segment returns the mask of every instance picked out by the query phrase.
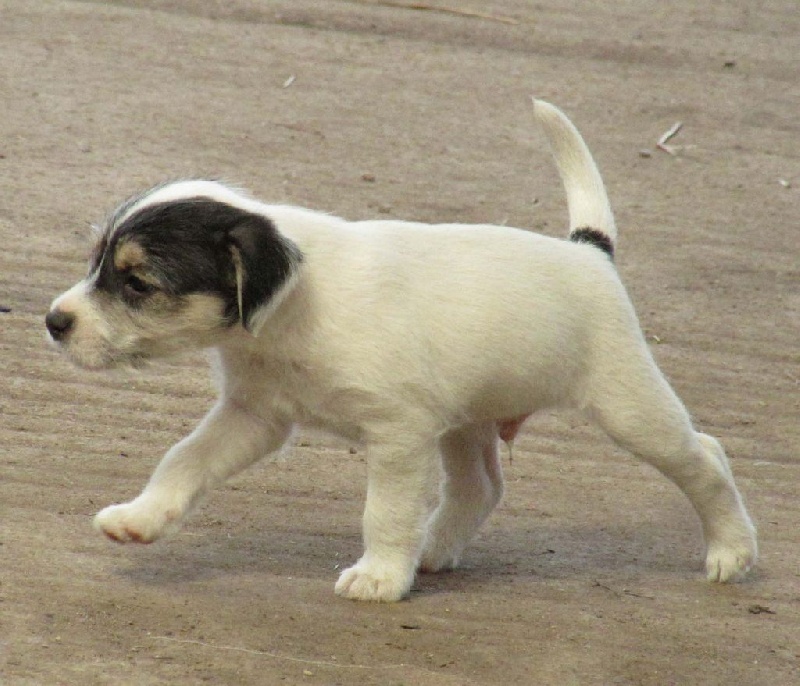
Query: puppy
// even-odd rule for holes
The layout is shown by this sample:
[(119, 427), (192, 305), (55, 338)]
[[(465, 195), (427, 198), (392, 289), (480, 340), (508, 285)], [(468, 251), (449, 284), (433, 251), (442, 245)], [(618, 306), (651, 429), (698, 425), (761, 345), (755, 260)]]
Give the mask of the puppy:
[[(363, 522), (364, 555), (340, 576), (334, 590), (341, 596), (358, 600), (397, 601), (408, 593), (418, 569), (434, 572), (455, 567), (466, 545), (501, 498), (503, 486), (497, 439), (511, 442), (525, 419), (539, 409), (566, 406), (582, 409), (620, 445), (657, 468), (686, 494), (700, 517), (707, 545), (706, 567), (709, 580), (725, 582), (743, 575), (757, 559), (756, 536), (721, 446), (713, 437), (694, 431), (687, 412), (654, 363), (612, 259), (617, 231), (601, 177), (581, 136), (564, 114), (548, 103), (535, 100), (535, 114), (550, 143), (566, 190), (570, 219), (569, 239), (561, 240), (503, 226), (371, 221), (352, 222), (300, 208), (264, 204), (218, 182), (193, 180), (163, 184), (122, 204), (105, 223), (86, 278), (55, 300), (45, 322), (54, 343), (82, 368), (105, 369), (199, 348), (211, 348), (219, 379), (219, 400), (195, 431), (168, 451), (141, 494), (132, 501), (103, 509), (95, 518), (96, 527), (114, 541), (148, 543), (175, 531), (208, 490), (285, 444), (295, 423), (321, 427), (368, 446), (368, 484)], [(432, 514), (426, 510), (426, 488), (444, 466), (440, 502)]]

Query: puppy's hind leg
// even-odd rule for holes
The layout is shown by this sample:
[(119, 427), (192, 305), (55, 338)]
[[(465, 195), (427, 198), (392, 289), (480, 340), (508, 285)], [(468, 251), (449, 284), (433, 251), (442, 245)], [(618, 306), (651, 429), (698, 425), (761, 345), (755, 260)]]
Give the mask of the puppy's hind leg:
[(727, 458), (720, 444), (713, 437), (694, 431), (687, 412), (656, 366), (642, 341), (639, 351), (627, 349), (623, 367), (605, 369), (591, 380), (589, 394), (589, 412), (618, 444), (654, 466), (677, 485), (689, 499), (700, 517), (707, 546), (706, 568), (708, 580), (723, 582), (734, 580), (746, 573), (757, 559), (756, 532), (735, 484)]
[(428, 539), (420, 561), (420, 571), (436, 572), (456, 567), (465, 547), (500, 500), (503, 492), (503, 477), (498, 455), (498, 437), (496, 423), (474, 424), (449, 431), (439, 440), (445, 474), (438, 506), (429, 519)]

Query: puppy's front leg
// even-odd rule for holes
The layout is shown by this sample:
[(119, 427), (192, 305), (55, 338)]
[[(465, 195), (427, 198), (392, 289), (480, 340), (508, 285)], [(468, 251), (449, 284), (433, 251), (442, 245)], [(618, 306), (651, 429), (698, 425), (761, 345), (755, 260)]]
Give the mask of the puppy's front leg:
[(99, 512), (94, 519), (94, 527), (115, 541), (149, 543), (167, 534), (177, 531), (183, 519), (204, 493), (267, 454), (279, 449), (291, 434), (291, 423), (287, 421), (263, 420), (232, 401), (221, 401), (204, 419), (194, 432), (170, 449), (156, 469), (142, 493), (131, 502), (108, 507)]
[(342, 572), (335, 588), (337, 594), (350, 599), (392, 602), (402, 599), (410, 590), (425, 538), (426, 496), (438, 457), (435, 441), (414, 441), (407, 444), (385, 443), (370, 446), (368, 460), (368, 485), (366, 503), (363, 519), (364, 554), (356, 564)]

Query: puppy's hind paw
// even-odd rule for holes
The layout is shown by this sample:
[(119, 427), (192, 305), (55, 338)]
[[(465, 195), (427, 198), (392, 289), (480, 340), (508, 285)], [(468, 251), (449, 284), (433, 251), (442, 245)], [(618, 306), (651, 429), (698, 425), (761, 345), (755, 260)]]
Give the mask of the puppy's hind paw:
[(363, 557), (358, 563), (342, 572), (335, 586), (335, 592), (339, 596), (355, 600), (382, 602), (397, 602), (407, 595), (413, 582), (413, 569), (407, 572), (406, 565), (392, 565), (376, 561), (365, 561)]
[(757, 548), (754, 538), (749, 544), (741, 544), (736, 546), (710, 545), (706, 559), (706, 569), (708, 581), (722, 583), (740, 581), (756, 563), (757, 555)]
[(451, 571), (457, 567), (459, 562), (459, 556), (448, 549), (440, 549), (433, 545), (429, 544), (422, 554), (418, 569), (422, 572), (427, 573), (437, 573)]
[(94, 527), (110, 539), (120, 543), (132, 542), (145, 544), (153, 542), (165, 534), (178, 529), (181, 513), (177, 510), (160, 510), (139, 502), (137, 499), (129, 503), (109, 506), (100, 511), (93, 520)]

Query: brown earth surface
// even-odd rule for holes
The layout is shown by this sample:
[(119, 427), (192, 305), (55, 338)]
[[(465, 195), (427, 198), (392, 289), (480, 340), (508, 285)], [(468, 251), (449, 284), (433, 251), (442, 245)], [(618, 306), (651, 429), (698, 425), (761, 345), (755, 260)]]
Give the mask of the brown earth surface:
[[(0, 683), (5, 684), (554, 684), (800, 684), (800, 465), (798, 461), (800, 394), (800, 257), (797, 209), (800, 202), (800, 17), (795, 0), (719, 2), (431, 1), (416, 4), (457, 10), (403, 9), (404, 2), (135, 0), (101, 2), (4, 0), (0, 6), (0, 385)], [(215, 492), (179, 535), (148, 547), (113, 545), (92, 531), (89, 519), (100, 507), (134, 497), (165, 450), (197, 422), (214, 398), (202, 354), (155, 364), (143, 372), (85, 373), (68, 366), (45, 342), (43, 316), (51, 299), (82, 275), (90, 244), (88, 226), (128, 194), (166, 178), (205, 174), (238, 182), (265, 199), (323, 209), (346, 217), (506, 223), (562, 236), (567, 219), (560, 182), (531, 115), (530, 94), (561, 104), (584, 133), (604, 173), (621, 229), (618, 263), (656, 357), (702, 429), (722, 439), (761, 536), (761, 564), (744, 584), (717, 586), (703, 581), (700, 527), (686, 500), (662, 477), (622, 452), (576, 414), (548, 414), (529, 421), (507, 468), (507, 496), (453, 574), (419, 576), (410, 599), (394, 605), (358, 604), (333, 595), (337, 572), (358, 557), (365, 470), (363, 449), (320, 434), (300, 433), (285, 460), (266, 461)], [(655, 150), (656, 140), (678, 120), (677, 155)]]

